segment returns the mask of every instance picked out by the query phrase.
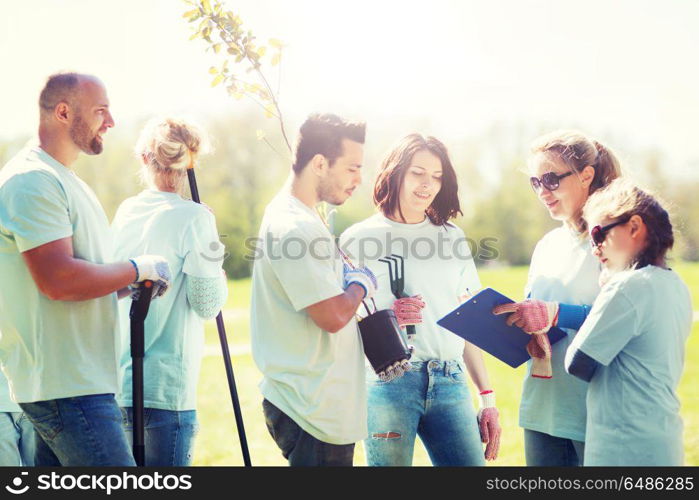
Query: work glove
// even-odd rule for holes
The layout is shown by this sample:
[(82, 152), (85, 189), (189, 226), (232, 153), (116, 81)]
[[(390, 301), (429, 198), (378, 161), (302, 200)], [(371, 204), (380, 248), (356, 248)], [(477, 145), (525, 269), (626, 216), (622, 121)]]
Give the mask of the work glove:
[(480, 393), (480, 407), (477, 416), (479, 430), (482, 442), (487, 444), (484, 454), (485, 460), (495, 460), (497, 457), (500, 443), (501, 429), (499, 422), (499, 413), (495, 405), (495, 393), (492, 391), (484, 391)]
[(344, 288), (346, 289), (350, 285), (354, 283), (360, 286), (364, 289), (365, 293), (364, 299), (369, 299), (373, 297), (378, 287), (376, 278), (373, 272), (367, 267), (360, 267), (352, 269), (349, 265), (344, 264)]
[[(134, 284), (138, 284), (148, 280), (153, 282), (152, 298), (156, 298), (162, 296), (167, 290), (170, 284), (171, 278), (171, 274), (169, 266), (166, 259), (160, 256), (154, 255), (143, 255), (128, 260), (134, 265), (137, 275)], [(132, 290), (137, 293), (140, 287), (132, 285)]]
[(393, 302), (392, 309), (396, 316), (398, 323), (401, 328), (408, 325), (414, 325), (422, 323), (422, 317), (421, 310), (425, 307), (425, 303), (420, 295), (419, 295), (397, 299)]
[(511, 313), (506, 322), (509, 326), (516, 325), (526, 333), (533, 335), (526, 348), (532, 359), (532, 366), (531, 377), (552, 379), (551, 354), (551, 346), (547, 334), (550, 328), (557, 323), (559, 306), (557, 302), (547, 302), (534, 299), (529, 299), (522, 302), (497, 305), (493, 310), (494, 315)]

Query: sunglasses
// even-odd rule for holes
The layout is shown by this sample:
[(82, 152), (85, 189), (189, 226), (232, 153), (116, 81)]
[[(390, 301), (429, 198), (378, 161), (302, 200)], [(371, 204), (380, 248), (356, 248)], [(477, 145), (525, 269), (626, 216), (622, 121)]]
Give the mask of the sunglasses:
[(617, 226), (625, 223), (629, 221), (631, 217), (626, 217), (616, 222), (603, 226), (598, 225), (593, 227), (590, 231), (590, 243), (593, 248), (597, 248), (605, 241), (608, 231)]
[(530, 182), (533, 189), (536, 193), (540, 190), (542, 186), (548, 190), (551, 191), (557, 190), (560, 184), (560, 180), (572, 174), (574, 172), (567, 172), (563, 174), (557, 174), (553, 172), (547, 172), (540, 177), (542, 178), (532, 177), (530, 178)]

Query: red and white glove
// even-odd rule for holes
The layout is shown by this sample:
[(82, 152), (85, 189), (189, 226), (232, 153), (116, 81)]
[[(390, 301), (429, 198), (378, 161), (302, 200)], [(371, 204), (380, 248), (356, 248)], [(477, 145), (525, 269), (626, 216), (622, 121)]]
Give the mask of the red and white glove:
[(506, 321), (509, 326), (515, 325), (528, 334), (540, 334), (547, 333), (549, 329), (557, 323), (559, 306), (557, 302), (548, 302), (532, 299), (528, 299), (522, 302), (497, 305), (493, 310), (493, 314), (497, 315), (502, 314), (511, 313)]
[(495, 405), (495, 392), (489, 390), (480, 392), (480, 408), (477, 415), (479, 430), (482, 442), (487, 443), (484, 455), (486, 460), (496, 460), (499, 451), (501, 431), (499, 421), (499, 413)]
[(506, 322), (509, 326), (516, 325), (526, 333), (533, 335), (526, 347), (532, 359), (532, 377), (552, 379), (551, 354), (551, 346), (547, 334), (550, 328), (557, 324), (559, 307), (557, 302), (547, 302), (533, 299), (529, 299), (522, 302), (497, 305), (492, 312), (497, 315), (511, 313)]
[(414, 325), (422, 323), (422, 317), (421, 310), (425, 307), (425, 303), (420, 295), (415, 295), (415, 296), (396, 299), (392, 305), (392, 309), (396, 316), (398, 323), (401, 328), (407, 325)]

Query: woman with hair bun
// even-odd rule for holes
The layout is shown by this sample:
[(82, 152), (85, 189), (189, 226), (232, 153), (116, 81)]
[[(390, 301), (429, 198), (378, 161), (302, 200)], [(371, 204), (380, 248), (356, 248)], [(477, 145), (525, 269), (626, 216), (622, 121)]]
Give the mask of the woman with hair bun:
[(583, 211), (589, 222), (593, 252), (609, 274), (609, 279), (596, 300), (589, 315), (567, 351), (565, 365), (570, 373), (590, 383), (587, 394), (587, 432), (585, 452), (585, 466), (683, 466), (682, 420), (679, 413), (680, 405), (676, 390), (682, 375), (686, 342), (690, 334), (693, 318), (691, 299), (687, 286), (677, 274), (667, 267), (666, 254), (674, 242), (673, 230), (668, 213), (653, 196), (628, 182), (620, 179), (590, 197)]
[[(222, 268), (224, 248), (219, 239), (214, 216), (207, 208), (182, 197), (187, 181), (186, 171), (208, 147), (202, 131), (192, 124), (178, 119), (168, 118), (150, 121), (141, 133), (135, 151), (141, 162), (140, 174), (148, 188), (120, 205), (112, 225), (117, 256), (130, 255), (139, 248), (166, 257), (172, 272), (172, 292), (152, 302), (145, 326), (144, 393), (146, 466), (186, 466), (191, 464), (194, 439), (198, 426), (196, 418), (196, 390), (204, 341), (203, 320), (214, 318), (227, 298), (227, 284)], [(130, 440), (132, 436), (131, 360), (129, 345), (129, 316), (130, 300), (120, 304), (122, 340), (121, 354), (122, 392), (118, 400), (123, 409), (125, 429)]]
[[(578, 131), (561, 130), (539, 137), (532, 145), (528, 163), (531, 186), (553, 220), (562, 222), (560, 226), (547, 233), (537, 244), (532, 256), (525, 293), (526, 301), (498, 306), (494, 310), (494, 314), (509, 314), (507, 321), (533, 336), (526, 348), (531, 356), (523, 388), (520, 406), (519, 423), (524, 429), (525, 459), (528, 466), (579, 466), (583, 464), (586, 417), (586, 384), (566, 372), (563, 363), (566, 349), (582, 324), (600, 290), (600, 265), (589, 250), (587, 226), (583, 216), (583, 208), (589, 196), (621, 175), (620, 165), (613, 152), (597, 141)], [(566, 331), (567, 335), (551, 347), (546, 334), (553, 325)]]

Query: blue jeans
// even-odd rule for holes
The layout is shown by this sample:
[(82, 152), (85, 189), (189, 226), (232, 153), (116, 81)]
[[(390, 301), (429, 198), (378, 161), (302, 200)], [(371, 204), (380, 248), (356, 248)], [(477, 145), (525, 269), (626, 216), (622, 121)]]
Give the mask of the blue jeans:
[(40, 466), (134, 466), (135, 462), (122, 428), (122, 416), (113, 394), (99, 394), (20, 404), (21, 408), (32, 423), (37, 433), (35, 465)]
[(25, 415), (21, 412), (0, 412), (0, 466), (34, 466), (35, 441), (35, 432), (31, 423)]
[(528, 429), (524, 429), (524, 434), (525, 456), (527, 466), (582, 466), (584, 454), (584, 442), (552, 436), (544, 433)]
[(282, 452), (283, 456), (288, 460), (290, 466), (353, 466), (354, 443), (345, 445), (337, 445), (321, 441), (305, 431), (287, 415), (265, 398), (262, 405), (266, 423), (269, 432)]
[[(192, 462), (193, 446), (198, 429), (198, 425), (195, 410), (179, 411), (144, 408), (145, 465), (161, 467), (176, 466), (190, 466)], [(132, 447), (133, 441), (133, 407), (126, 407), (122, 409), (123, 419), (123, 426), (126, 433), (128, 442)]]
[(447, 361), (432, 360), (427, 362), (414, 362), (412, 370), (401, 377), (390, 382), (382, 382), (373, 374), (368, 376), (368, 437), (365, 442), (367, 462), (369, 466), (408, 466), (412, 464), (415, 439), (419, 435), (434, 466), (480, 466), (484, 464), (484, 452), (478, 428), (477, 419), (461, 365), (457, 360)]

